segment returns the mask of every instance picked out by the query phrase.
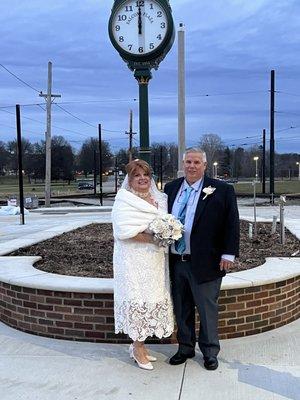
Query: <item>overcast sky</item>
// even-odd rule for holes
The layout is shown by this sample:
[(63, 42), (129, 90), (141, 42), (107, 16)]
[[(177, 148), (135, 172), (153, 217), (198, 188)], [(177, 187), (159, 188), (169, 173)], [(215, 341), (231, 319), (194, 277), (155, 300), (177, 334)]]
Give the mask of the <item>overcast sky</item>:
[[(217, 133), (226, 144), (234, 148), (239, 145), (260, 144), (263, 127), (269, 132), (269, 103), (270, 71), (274, 68), (276, 75), (276, 152), (300, 152), (300, 0), (170, 0), (176, 27), (182, 22), (186, 25), (186, 145), (195, 145), (203, 133)], [(81, 122), (53, 104), (53, 135), (63, 135), (77, 149), (86, 138), (97, 135), (97, 124), (101, 122), (103, 129), (103, 139), (108, 140), (113, 151), (127, 144), (128, 138), (123, 132), (128, 129), (128, 115), (131, 108), (134, 113), (134, 130), (138, 132), (138, 86), (132, 74), (110, 43), (107, 31), (107, 25), (113, 0), (0, 0), (0, 63), (37, 90), (27, 87), (0, 66), (0, 140), (6, 141), (15, 139), (15, 109), (1, 107), (19, 104), (43, 103), (43, 99), (38, 96), (38, 91), (47, 92), (47, 62), (53, 61), (53, 93), (62, 95), (61, 99), (54, 100), (68, 111), (87, 123)], [(150, 118), (150, 142), (177, 142), (177, 40), (172, 49), (153, 76), (149, 86)], [(23, 136), (34, 142), (44, 138), (46, 113), (40, 106), (23, 106), (22, 111)], [(139, 138), (136, 134), (136, 145)]]

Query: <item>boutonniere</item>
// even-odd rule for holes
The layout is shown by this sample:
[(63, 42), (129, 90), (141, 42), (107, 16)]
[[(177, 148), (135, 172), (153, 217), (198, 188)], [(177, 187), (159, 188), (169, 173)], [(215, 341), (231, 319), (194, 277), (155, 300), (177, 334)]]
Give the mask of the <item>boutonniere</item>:
[(208, 196), (212, 194), (213, 194), (216, 189), (215, 187), (209, 186), (204, 188), (203, 189), (204, 194), (205, 192), (205, 197), (204, 195), (203, 199), (204, 201), (207, 197)]

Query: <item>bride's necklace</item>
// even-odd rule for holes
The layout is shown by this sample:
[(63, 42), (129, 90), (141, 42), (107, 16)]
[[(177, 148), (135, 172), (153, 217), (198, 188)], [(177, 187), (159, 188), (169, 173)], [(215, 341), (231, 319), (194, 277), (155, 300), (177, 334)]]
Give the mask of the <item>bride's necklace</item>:
[(131, 192), (137, 196), (144, 199), (148, 197), (150, 194), (150, 192), (149, 191), (144, 193), (145, 192), (139, 192), (132, 189), (130, 189)]

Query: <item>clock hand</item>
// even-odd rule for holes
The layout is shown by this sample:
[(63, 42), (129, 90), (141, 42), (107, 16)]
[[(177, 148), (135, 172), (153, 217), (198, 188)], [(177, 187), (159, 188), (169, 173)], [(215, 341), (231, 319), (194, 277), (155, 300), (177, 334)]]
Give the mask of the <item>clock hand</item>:
[(139, 5), (138, 18), (138, 33), (141, 34), (142, 34), (142, 21), (141, 12), (141, 8)]

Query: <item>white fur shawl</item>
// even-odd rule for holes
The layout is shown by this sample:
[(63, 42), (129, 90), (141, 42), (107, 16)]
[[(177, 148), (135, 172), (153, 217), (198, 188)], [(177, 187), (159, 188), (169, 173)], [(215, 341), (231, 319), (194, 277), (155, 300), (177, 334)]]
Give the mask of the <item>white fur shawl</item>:
[(154, 206), (125, 189), (120, 189), (117, 194), (115, 200), (112, 210), (112, 218), (114, 237), (122, 240), (132, 238), (144, 231), (148, 228), (150, 222), (154, 220), (157, 216), (161, 214), (161, 211)]

